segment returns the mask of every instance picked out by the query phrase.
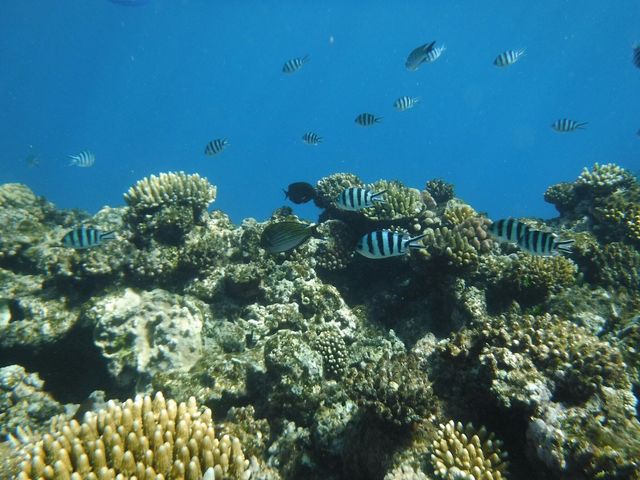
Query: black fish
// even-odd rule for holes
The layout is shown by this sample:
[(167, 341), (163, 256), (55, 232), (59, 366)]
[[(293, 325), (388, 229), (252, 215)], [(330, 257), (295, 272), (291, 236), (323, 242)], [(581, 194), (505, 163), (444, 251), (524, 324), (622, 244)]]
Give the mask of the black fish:
[(316, 195), (315, 188), (310, 184), (306, 182), (296, 182), (289, 185), (287, 190), (283, 190), (285, 194), (285, 198), (296, 204), (303, 204), (315, 199)]
[(261, 236), (260, 244), (265, 250), (271, 253), (279, 253), (288, 251), (297, 247), (304, 243), (312, 236), (315, 231), (316, 225), (303, 223), (295, 221), (282, 221), (284, 222), (273, 223), (269, 224), (264, 230)]

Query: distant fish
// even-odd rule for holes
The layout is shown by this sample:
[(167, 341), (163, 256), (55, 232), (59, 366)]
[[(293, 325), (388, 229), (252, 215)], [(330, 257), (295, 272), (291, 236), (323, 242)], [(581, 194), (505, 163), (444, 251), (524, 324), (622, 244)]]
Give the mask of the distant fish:
[(426, 234), (413, 237), (403, 233), (386, 230), (378, 230), (364, 235), (359, 241), (356, 247), (356, 251), (360, 254), (368, 258), (375, 259), (389, 258), (389, 257), (405, 255), (412, 248), (416, 249), (425, 247), (414, 243), (424, 237)]
[(420, 102), (420, 97), (401, 96), (392, 104), (396, 109), (401, 112), (412, 108)]
[(271, 253), (279, 253), (291, 250), (301, 245), (309, 239), (314, 233), (316, 228), (316, 224), (308, 224), (295, 221), (282, 221), (284, 222), (273, 223), (269, 224), (264, 230), (261, 236), (261, 246), (267, 251)]
[(70, 161), (69, 166), (76, 166), (86, 168), (93, 166), (95, 162), (95, 156), (92, 152), (88, 151), (83, 151), (76, 155), (69, 155)]
[(283, 190), (285, 194), (285, 200), (287, 198), (296, 204), (303, 204), (308, 202), (312, 200), (316, 197), (316, 192), (314, 186), (306, 182), (294, 182), (288, 186), (288, 190)]
[(436, 42), (434, 41), (420, 46), (411, 51), (405, 63), (405, 67), (410, 71), (416, 71), (422, 63), (427, 62), (430, 55), (434, 48)]
[(571, 132), (580, 129), (584, 129), (588, 122), (580, 122), (565, 118), (561, 118), (563, 119), (559, 119), (552, 123), (551, 127), (557, 132), (562, 133)]
[(322, 142), (322, 137), (321, 137), (317, 134), (313, 132), (306, 132), (302, 137), (303, 142), (309, 145), (317, 146), (318, 145)]
[(376, 193), (364, 188), (358, 187), (349, 187), (342, 191), (335, 200), (335, 204), (338, 209), (350, 211), (356, 211), (373, 206), (377, 202), (385, 202), (379, 197), (387, 191), (383, 190)]
[(362, 126), (370, 126), (376, 123), (379, 123), (382, 119), (382, 117), (375, 117), (373, 114), (369, 113), (360, 113), (355, 119), (355, 123), (356, 123)]
[(26, 156), (24, 162), (25, 160), (26, 165), (30, 168), (38, 167), (40, 164), (40, 160), (38, 155), (32, 152)]
[(427, 54), (425, 59), (424, 62), (427, 63), (431, 63), (436, 61), (446, 49), (447, 48), (443, 45), (441, 46), (432, 48)]
[(205, 146), (204, 153), (211, 156), (219, 153), (223, 151), (229, 144), (228, 140), (225, 138), (221, 139), (215, 139), (211, 141)]
[(501, 241), (514, 243), (522, 249), (533, 255), (546, 256), (557, 255), (561, 253), (570, 253), (574, 240), (560, 240), (555, 233), (540, 231), (512, 218), (506, 218), (492, 223), (489, 228), (489, 232)]
[(113, 231), (103, 232), (97, 229), (85, 226), (81, 226), (67, 232), (62, 239), (62, 242), (65, 247), (80, 249), (95, 247), (100, 245), (106, 241), (115, 239), (115, 234)]
[(294, 73), (298, 71), (309, 59), (309, 55), (305, 55), (304, 57), (294, 58), (289, 60), (285, 62), (282, 68), (282, 72), (288, 74)]
[(525, 49), (521, 49), (519, 50), (508, 50), (498, 55), (494, 60), (493, 64), (498, 67), (506, 67), (511, 65), (517, 62), (521, 56), (523, 56), (525, 52)]
[(633, 50), (632, 60), (634, 65), (638, 68), (640, 68), (640, 44), (636, 44), (638, 45), (634, 45)]

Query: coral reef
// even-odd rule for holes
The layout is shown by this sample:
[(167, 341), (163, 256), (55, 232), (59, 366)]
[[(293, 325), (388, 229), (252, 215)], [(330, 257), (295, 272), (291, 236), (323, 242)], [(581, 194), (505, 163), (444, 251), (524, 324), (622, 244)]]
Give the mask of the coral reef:
[(499, 480), (508, 477), (508, 470), (507, 453), (502, 450), (503, 446), (502, 442), (496, 439), (493, 433), (488, 434), (484, 426), (477, 430), (469, 423), (465, 426), (452, 420), (445, 424), (440, 426), (437, 437), (433, 442), (433, 452), (431, 457), (435, 467), (436, 475), (440, 478), (450, 480), (462, 478), (480, 480)]
[(214, 478), (248, 480), (251, 475), (249, 460), (245, 459), (239, 439), (225, 435), (221, 437), (216, 435), (211, 410), (199, 408), (192, 396), (187, 403), (178, 404), (172, 400), (166, 401), (160, 392), (153, 398), (139, 396), (122, 404), (110, 402), (105, 410), (87, 413), (81, 424), (74, 420), (43, 436), (41, 440), (25, 447), (26, 456), (17, 479), (42, 478), (118, 478), (122, 475), (140, 478), (177, 478), (200, 479), (205, 471), (213, 468)]
[(448, 183), (441, 179), (431, 179), (426, 184), (425, 189), (435, 201), (438, 204), (443, 204), (454, 198), (454, 187), (452, 184)]

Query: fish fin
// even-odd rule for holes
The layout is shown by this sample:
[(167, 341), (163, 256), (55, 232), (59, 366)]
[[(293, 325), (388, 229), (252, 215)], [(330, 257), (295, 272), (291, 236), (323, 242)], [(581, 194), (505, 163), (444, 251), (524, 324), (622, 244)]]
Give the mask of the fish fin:
[(288, 191), (283, 189), (283, 191), (285, 195), (285, 200), (289, 198), (289, 196)]
[(380, 123), (382, 121), (383, 117), (375, 117), (374, 119), (374, 123)]
[(575, 240), (571, 239), (569, 240), (556, 240), (554, 243), (554, 248), (559, 252), (563, 253), (568, 254), (572, 252), (572, 246), (575, 242)]
[(302, 60), (303, 63), (306, 63), (309, 59), (309, 54), (307, 54), (303, 56), (301, 60)]
[(413, 242), (415, 242), (423, 238), (428, 234), (426, 233), (419, 235), (411, 238), (407, 240), (406, 244), (408, 248), (420, 249), (427, 248), (426, 245), (421, 244), (419, 245), (414, 244)]
[(581, 122), (577, 124), (575, 128), (578, 129), (585, 129), (586, 125), (590, 122)]
[(116, 238), (115, 233), (115, 231), (107, 231), (109, 232), (105, 232), (100, 235), (100, 240), (103, 241), (113, 240)]
[(427, 43), (422, 47), (422, 50), (426, 53), (427, 53), (432, 50), (435, 45), (436, 41), (431, 41), (433, 42)]
[(378, 197), (386, 193), (387, 191), (386, 189), (373, 194), (372, 193), (371, 200), (373, 201), (384, 202), (384, 200)]

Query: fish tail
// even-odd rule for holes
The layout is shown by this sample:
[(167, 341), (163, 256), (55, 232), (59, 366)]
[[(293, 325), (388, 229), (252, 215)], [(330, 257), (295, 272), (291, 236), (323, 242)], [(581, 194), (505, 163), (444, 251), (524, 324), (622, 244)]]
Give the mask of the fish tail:
[(426, 233), (408, 239), (406, 244), (408, 248), (420, 249), (427, 248), (425, 245), (420, 244), (418, 245), (413, 242), (415, 242), (422, 239), (423, 238), (428, 234)]
[(105, 232), (100, 235), (100, 240), (103, 241), (113, 240), (116, 238), (115, 235), (115, 231), (107, 231), (109, 232)]
[(384, 200), (380, 198), (379, 197), (387, 192), (386, 188), (385, 190), (380, 191), (371, 195), (371, 200), (374, 201), (380, 202), (384, 202)]
[(585, 129), (585, 126), (589, 123), (587, 122), (581, 122), (577, 124), (575, 128), (578, 129)]
[(382, 121), (383, 117), (375, 117), (374, 119), (374, 123), (380, 123)]
[(289, 197), (288, 191), (283, 189), (283, 190), (285, 197), (283, 198), (288, 199)]
[(572, 246), (575, 241), (576, 240), (571, 239), (569, 240), (564, 240), (556, 241), (554, 246), (557, 251), (562, 253), (569, 254), (570, 254), (572, 250)]

